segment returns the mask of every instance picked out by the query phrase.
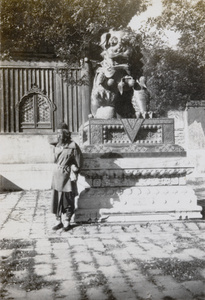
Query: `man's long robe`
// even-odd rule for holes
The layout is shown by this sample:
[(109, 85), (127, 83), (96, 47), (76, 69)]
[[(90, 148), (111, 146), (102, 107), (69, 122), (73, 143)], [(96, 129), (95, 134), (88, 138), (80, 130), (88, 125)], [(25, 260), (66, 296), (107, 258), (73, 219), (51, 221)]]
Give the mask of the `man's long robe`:
[(55, 162), (56, 162), (53, 173), (52, 182), (51, 186), (53, 190), (52, 203), (52, 212), (59, 216), (63, 213), (65, 213), (66, 209), (71, 205), (74, 210), (74, 199), (78, 194), (76, 180), (77, 182), (77, 177), (82, 164), (82, 154), (78, 145), (74, 141), (66, 144), (62, 144), (58, 143), (55, 148)]

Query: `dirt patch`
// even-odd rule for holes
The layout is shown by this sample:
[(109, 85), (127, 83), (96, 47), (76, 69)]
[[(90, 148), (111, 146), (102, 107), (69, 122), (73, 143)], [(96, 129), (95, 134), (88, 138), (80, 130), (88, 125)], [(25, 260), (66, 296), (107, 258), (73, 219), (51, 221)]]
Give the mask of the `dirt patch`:
[[(34, 257), (36, 256), (35, 247), (35, 241), (30, 242), (21, 240), (8, 240), (4, 239), (1, 243), (0, 249), (3, 250), (8, 250), (9, 256), (5, 255), (5, 251), (4, 252), (4, 256), (1, 257), (0, 264), (0, 278), (2, 285), (0, 292), (0, 299), (6, 299), (7, 291), (7, 286), (11, 286), (18, 287), (28, 292), (34, 290), (38, 290), (46, 286), (58, 286), (58, 282), (48, 281), (44, 280), (43, 276), (38, 276), (34, 271)], [(22, 276), (18, 276), (19, 272), (20, 272)]]
[(155, 259), (151, 261), (144, 263), (140, 261), (140, 262), (137, 263), (140, 265), (142, 272), (146, 274), (149, 273), (149, 270), (161, 270), (161, 271), (163, 275), (171, 275), (176, 281), (180, 282), (198, 280), (203, 280), (203, 278), (200, 273), (200, 270), (204, 269), (205, 265), (205, 261), (203, 260), (197, 259), (190, 261), (181, 261), (175, 258), (171, 259)]
[(25, 241), (18, 239), (13, 239), (11, 240), (7, 239), (3, 239), (1, 242), (0, 246), (0, 250), (11, 249), (25, 249), (25, 248), (33, 246), (33, 243), (31, 242)]

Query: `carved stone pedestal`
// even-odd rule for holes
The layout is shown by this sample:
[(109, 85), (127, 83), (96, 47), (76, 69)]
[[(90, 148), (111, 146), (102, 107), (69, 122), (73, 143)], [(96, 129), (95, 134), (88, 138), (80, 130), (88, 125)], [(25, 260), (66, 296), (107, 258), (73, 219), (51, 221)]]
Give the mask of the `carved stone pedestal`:
[[(201, 218), (201, 207), (197, 205), (197, 198), (192, 188), (186, 185), (186, 176), (194, 170), (187, 161), (185, 151), (180, 147), (174, 144), (173, 133), (173, 120), (146, 120), (144, 129), (148, 138), (143, 139), (143, 129), (141, 124), (138, 129), (141, 128), (141, 136), (132, 132), (132, 128), (137, 128), (137, 123), (126, 122), (119, 124), (120, 120), (112, 120), (111, 125), (104, 124), (109, 121), (99, 120), (99, 127), (96, 119), (92, 124), (93, 119), (88, 126), (89, 143), (84, 143), (83, 151), (84, 157), (84, 163), (81, 175), (81, 183), (84, 178), (84, 187), (79, 196), (75, 217), (75, 222), (97, 222), (101, 221), (112, 222), (125, 222), (155, 220)], [(122, 132), (122, 137), (125, 136), (129, 141), (135, 134), (134, 142), (123, 143), (123, 138), (117, 142), (112, 143), (112, 137), (116, 138), (115, 131)], [(155, 143), (147, 142), (153, 134), (149, 135), (149, 131), (154, 132)], [(94, 122), (99, 135), (94, 135), (92, 128)], [(101, 139), (101, 143), (92, 144), (93, 140)], [(108, 132), (104, 135), (103, 126), (106, 127)], [(138, 135), (145, 142), (139, 143)], [(103, 142), (109, 136), (109, 143)], [(169, 131), (169, 137), (165, 136)], [(129, 133), (128, 131), (129, 126), (131, 128)]]

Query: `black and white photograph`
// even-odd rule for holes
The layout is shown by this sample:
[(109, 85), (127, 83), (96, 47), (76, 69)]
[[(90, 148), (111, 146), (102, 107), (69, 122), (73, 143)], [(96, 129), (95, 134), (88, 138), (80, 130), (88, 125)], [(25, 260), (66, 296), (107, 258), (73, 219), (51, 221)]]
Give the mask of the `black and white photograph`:
[(0, 0), (0, 299), (5, 300), (205, 300), (205, 4), (204, 0)]

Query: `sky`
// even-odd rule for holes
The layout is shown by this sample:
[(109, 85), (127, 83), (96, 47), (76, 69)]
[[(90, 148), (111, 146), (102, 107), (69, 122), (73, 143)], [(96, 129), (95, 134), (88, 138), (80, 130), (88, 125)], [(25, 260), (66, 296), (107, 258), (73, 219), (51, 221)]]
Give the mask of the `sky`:
[[(140, 16), (137, 15), (132, 18), (129, 24), (129, 25), (132, 29), (137, 31), (138, 29), (143, 23), (145, 21), (150, 17), (155, 17), (159, 16), (162, 12), (163, 9), (162, 2), (161, 0), (152, 0), (152, 5), (148, 6), (147, 10), (139, 15)], [(176, 48), (178, 42), (179, 34), (173, 31), (167, 30), (166, 29), (165, 33), (167, 37), (167, 44), (173, 48)]]
[(146, 11), (142, 13), (138, 16), (134, 16), (131, 20), (129, 26), (133, 29), (137, 30), (139, 26), (140, 26), (142, 22), (147, 20), (147, 18), (152, 17), (156, 17), (160, 15), (162, 11), (162, 1), (160, 0), (152, 0), (152, 5), (148, 7)]

